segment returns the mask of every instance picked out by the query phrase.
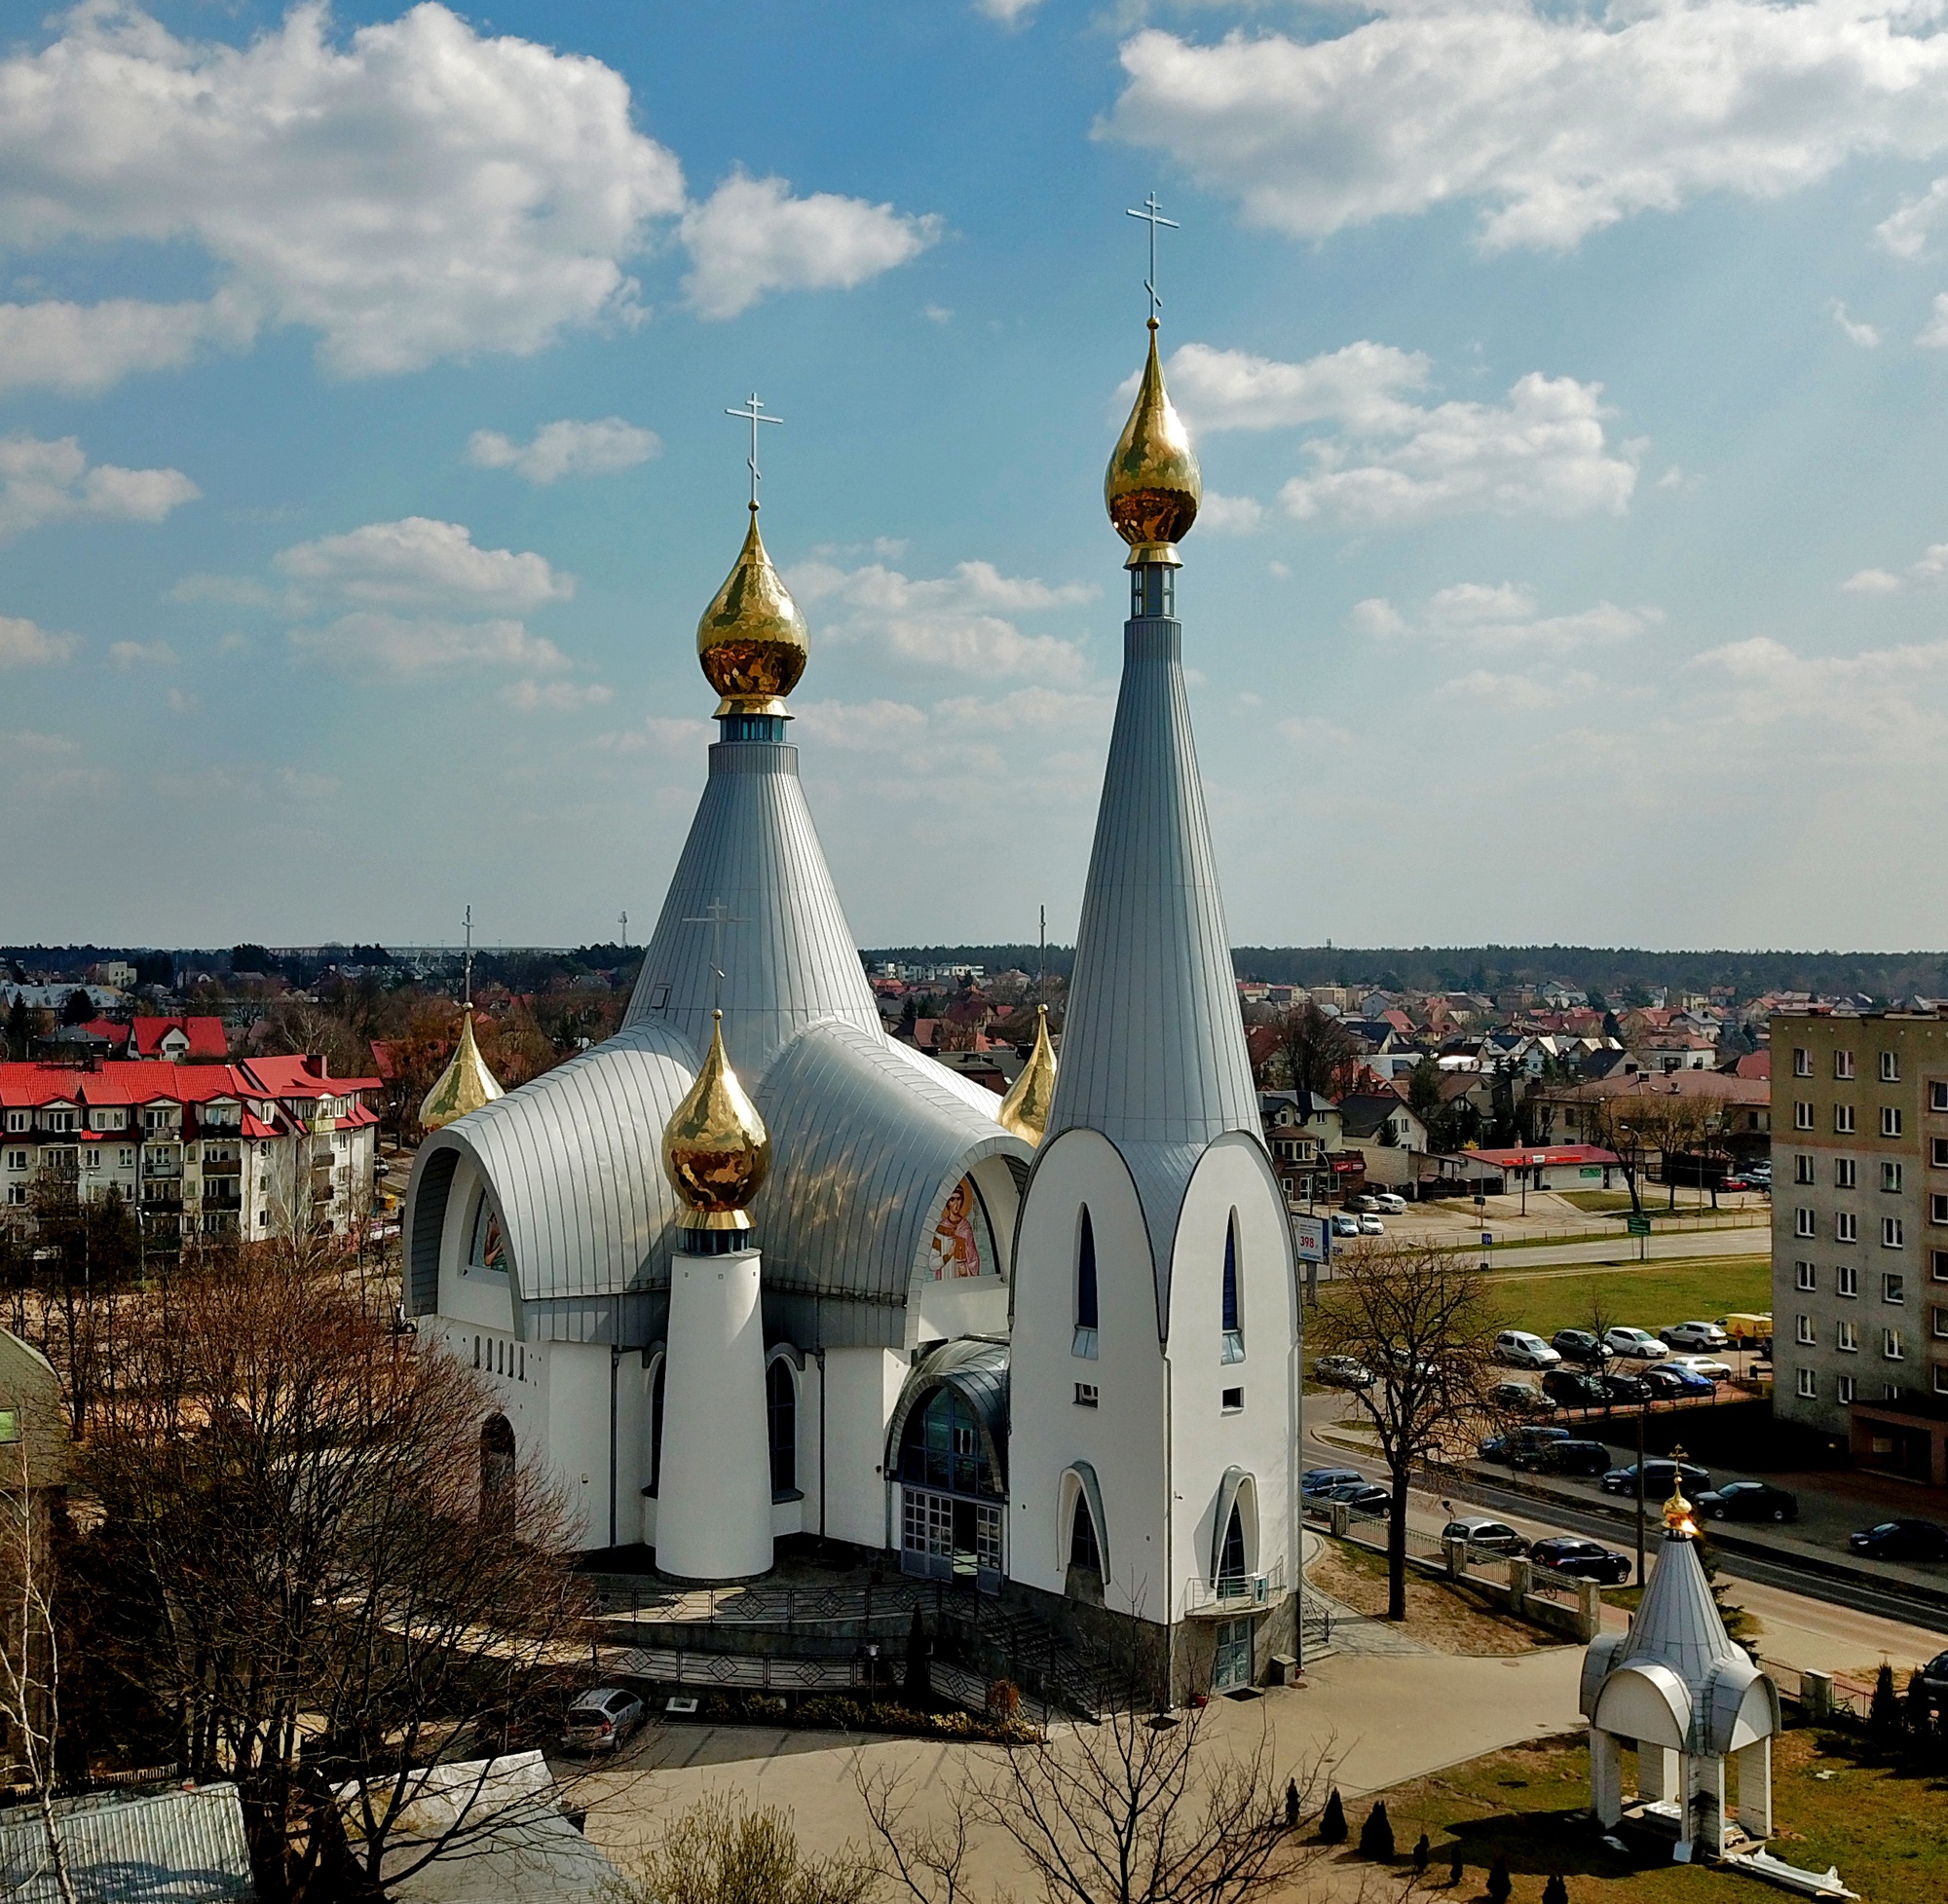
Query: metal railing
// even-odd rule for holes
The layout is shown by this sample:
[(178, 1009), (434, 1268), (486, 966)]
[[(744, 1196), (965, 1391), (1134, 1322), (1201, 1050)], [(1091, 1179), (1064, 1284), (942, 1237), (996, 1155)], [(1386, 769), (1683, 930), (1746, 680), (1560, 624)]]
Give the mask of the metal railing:
[(1220, 1575), (1215, 1582), (1196, 1575), (1185, 1582), (1183, 1609), (1186, 1614), (1236, 1609), (1240, 1614), (1271, 1604), (1285, 1592), (1285, 1567), (1282, 1555), (1267, 1571), (1252, 1574)]

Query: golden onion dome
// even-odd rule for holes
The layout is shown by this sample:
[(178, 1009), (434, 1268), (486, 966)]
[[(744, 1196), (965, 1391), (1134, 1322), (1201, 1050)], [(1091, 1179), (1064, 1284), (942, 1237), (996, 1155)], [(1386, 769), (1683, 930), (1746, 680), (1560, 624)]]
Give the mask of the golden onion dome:
[(1682, 1472), (1684, 1450), (1678, 1446), (1671, 1451), (1674, 1467), (1672, 1494), (1664, 1506), (1664, 1519), (1670, 1537), (1688, 1539), (1697, 1535), (1693, 1505), (1683, 1494)]
[(452, 1060), (424, 1100), (419, 1110), (419, 1122), (428, 1132), (439, 1129), (506, 1095), (503, 1088), (485, 1064), (476, 1044), (471, 1009), (463, 1013), (459, 1038)]
[(1156, 319), (1151, 318), (1147, 359), (1132, 412), (1113, 452), (1105, 478), (1105, 506), (1117, 534), (1132, 547), (1127, 567), (1147, 563), (1178, 564), (1174, 544), (1190, 531), (1201, 504), (1201, 471), (1186, 429), (1169, 398), (1158, 355)]
[(673, 1113), (663, 1135), (664, 1171), (682, 1200), (701, 1220), (689, 1226), (710, 1230), (740, 1230), (750, 1228), (747, 1207), (767, 1177), (770, 1146), (767, 1128), (727, 1059), (722, 1036), (722, 1010), (718, 1010), (708, 1056), (689, 1093)]
[(801, 679), (808, 657), (808, 637), (804, 617), (769, 558), (759, 532), (757, 504), (753, 503), (748, 532), (733, 567), (697, 624), (697, 650), (702, 672), (722, 697), (717, 716), (739, 714), (786, 715), (783, 699)]
[(1038, 1144), (1044, 1134), (1052, 1102), (1057, 1064), (1048, 1033), (1046, 1005), (1037, 1006), (1038, 1022), (1034, 1043), (1029, 1060), (995, 1112), (996, 1120), (1008, 1131), (1032, 1146)]

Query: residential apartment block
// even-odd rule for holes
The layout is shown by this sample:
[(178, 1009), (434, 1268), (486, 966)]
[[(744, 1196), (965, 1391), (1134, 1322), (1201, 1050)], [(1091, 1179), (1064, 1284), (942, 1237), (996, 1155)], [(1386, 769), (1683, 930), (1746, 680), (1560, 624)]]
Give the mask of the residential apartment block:
[(1776, 1414), (1849, 1439), (1856, 1463), (1948, 1485), (1948, 1017), (1899, 1013), (1848, 1016), (1794, 1012), (1772, 1018)]
[(260, 1239), (301, 1230), (344, 1232), (370, 1209), (378, 1117), (363, 1100), (381, 1087), (378, 1078), (334, 1079), (320, 1057), (275, 1057), (236, 1064), (109, 1062), (87, 1067), (28, 1063), (0, 1064), (0, 1219), (31, 1223), (35, 1187), (49, 1178), (69, 1181), (84, 1200), (106, 1195), (112, 1186), (140, 1213), (150, 1235), (232, 1234)]

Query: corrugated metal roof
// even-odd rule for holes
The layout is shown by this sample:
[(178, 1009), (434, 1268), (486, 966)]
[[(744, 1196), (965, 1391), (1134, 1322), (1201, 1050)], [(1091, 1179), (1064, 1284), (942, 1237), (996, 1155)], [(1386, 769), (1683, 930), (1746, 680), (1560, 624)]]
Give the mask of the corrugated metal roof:
[[(227, 1783), (142, 1797), (95, 1796), (56, 1802), (56, 1829), (71, 1885), (83, 1904), (228, 1904), (255, 1896), (238, 1788)], [(0, 1813), (0, 1892), (13, 1904), (61, 1904), (39, 1810), (23, 1807)]]

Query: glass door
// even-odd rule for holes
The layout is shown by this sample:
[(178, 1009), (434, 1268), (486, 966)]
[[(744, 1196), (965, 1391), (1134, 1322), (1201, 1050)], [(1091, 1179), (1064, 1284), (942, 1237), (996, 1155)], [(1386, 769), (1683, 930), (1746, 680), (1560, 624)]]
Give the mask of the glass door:
[(1216, 1630), (1216, 1654), (1214, 1665), (1213, 1691), (1221, 1693), (1253, 1684), (1253, 1621), (1248, 1618), (1218, 1623)]

